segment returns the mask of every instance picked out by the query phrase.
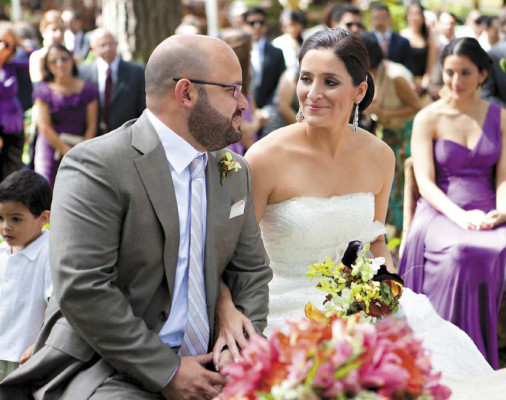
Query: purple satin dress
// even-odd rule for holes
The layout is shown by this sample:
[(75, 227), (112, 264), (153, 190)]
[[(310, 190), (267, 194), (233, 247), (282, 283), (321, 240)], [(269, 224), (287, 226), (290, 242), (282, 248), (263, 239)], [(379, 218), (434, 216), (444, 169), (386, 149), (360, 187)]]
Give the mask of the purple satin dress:
[[(96, 87), (88, 82), (85, 82), (83, 89), (80, 93), (65, 95), (53, 92), (48, 83), (42, 82), (33, 90), (33, 97), (41, 100), (49, 105), (53, 128), (59, 133), (66, 133), (83, 136), (86, 129), (86, 123), (87, 107), (89, 103), (98, 98), (98, 91)], [(45, 177), (53, 187), (57, 170), (59, 166), (60, 161), (54, 159), (54, 149), (44, 135), (39, 135), (36, 144), (35, 158), (34, 162), (36, 171)]]
[[(422, 197), (418, 201), (415, 214), (405, 241), (405, 248), (399, 266), (399, 272), (404, 278), (406, 286), (418, 293), (423, 293), (428, 297), (440, 316), (458, 326), (468, 334), (494, 369), (499, 368), (497, 340), (497, 322), (503, 291), (506, 262), (506, 224), (489, 231), (478, 231), (464, 230), (435, 209)], [(500, 117), (501, 109), (499, 105), (491, 103), (480, 138), (473, 150), (449, 140), (437, 138), (434, 142), (434, 157), (436, 168), (436, 184), (453, 202), (466, 210), (478, 209), (488, 212), (496, 207), (494, 171), (500, 155), (501, 147)]]

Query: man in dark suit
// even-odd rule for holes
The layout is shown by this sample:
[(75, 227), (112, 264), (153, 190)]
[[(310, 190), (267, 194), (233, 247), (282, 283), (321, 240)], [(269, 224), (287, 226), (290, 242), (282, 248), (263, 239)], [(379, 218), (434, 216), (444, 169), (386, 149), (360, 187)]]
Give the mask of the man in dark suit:
[(99, 27), (91, 34), (90, 46), (98, 58), (92, 63), (79, 66), (79, 76), (98, 87), (100, 103), (98, 120), (99, 124), (98, 133), (102, 134), (119, 127), (131, 119), (138, 118), (146, 107), (145, 98), (145, 85), (144, 68), (139, 64), (122, 60), (117, 53), (117, 41), (110, 31)]
[(332, 7), (330, 14), (330, 28), (341, 28), (349, 31), (355, 35), (359, 36), (363, 33), (365, 28), (363, 24), (362, 15), (361, 11), (354, 6), (346, 4), (338, 3)]
[(61, 16), (65, 24), (64, 41), (66, 47), (71, 51), (78, 62), (85, 60), (90, 49), (89, 36), (85, 34), (82, 28), (83, 26), (82, 17), (80, 13), (70, 9), (63, 11)]
[(385, 57), (390, 60), (402, 64), (407, 67), (410, 61), (411, 51), (411, 47), (409, 41), (405, 38), (391, 30), (391, 16), (387, 5), (380, 3), (374, 3), (370, 9), (370, 22), (371, 32), (365, 34), (366, 37), (377, 40), (381, 47)]
[[(504, 109), (506, 106), (506, 40), (502, 40), (493, 46), (488, 53), (492, 61), (492, 65), (489, 71), (488, 77), (484, 83), (482, 89), (482, 96), (485, 100), (499, 103)], [(502, 9), (499, 18), (500, 26), (503, 33), (506, 33), (506, 9)]]
[(259, 109), (272, 104), (273, 98), (275, 92), (280, 78), (286, 67), (282, 50), (272, 45), (267, 38), (267, 33), (266, 14), (263, 9), (256, 7), (248, 10), (243, 16), (243, 24), (246, 31), (251, 34), (253, 42), (251, 52), (252, 78), (252, 84), (256, 105)]
[(220, 40), (206, 36), (173, 35), (155, 49), (146, 66), (146, 90), (147, 108), (139, 119), (129, 122), (109, 134), (82, 143), (66, 154), (60, 167), (54, 191), (49, 249), (54, 291), (32, 358), (6, 378), (0, 385), (0, 400), (37, 399), (107, 400), (114, 399), (209, 399), (218, 396), (226, 377), (203, 366), (212, 360), (211, 350), (215, 339), (215, 312), (221, 280), (230, 288), (235, 305), (250, 319), (258, 333), (265, 329), (268, 307), (268, 284), (272, 274), (256, 220), (249, 166), (239, 155), (233, 156), (241, 168), (222, 179), (224, 147), (241, 139), (241, 116), (248, 106), (242, 91), (242, 74), (239, 61), (230, 47)]

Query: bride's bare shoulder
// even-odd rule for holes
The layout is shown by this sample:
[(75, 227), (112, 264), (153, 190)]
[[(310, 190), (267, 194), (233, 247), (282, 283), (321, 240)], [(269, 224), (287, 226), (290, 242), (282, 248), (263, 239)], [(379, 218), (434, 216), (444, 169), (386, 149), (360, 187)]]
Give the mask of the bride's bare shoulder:
[(248, 150), (245, 156), (246, 160), (250, 163), (266, 165), (270, 165), (273, 163), (282, 163), (293, 151), (294, 142), (297, 142), (303, 131), (301, 124), (294, 124), (279, 129), (266, 136), (251, 146)]
[(367, 131), (361, 129), (356, 132), (360, 134), (359, 138), (361, 142), (361, 146), (365, 151), (365, 156), (376, 164), (383, 165), (387, 164), (391, 164), (395, 162), (395, 156), (393, 151), (388, 144), (376, 136)]

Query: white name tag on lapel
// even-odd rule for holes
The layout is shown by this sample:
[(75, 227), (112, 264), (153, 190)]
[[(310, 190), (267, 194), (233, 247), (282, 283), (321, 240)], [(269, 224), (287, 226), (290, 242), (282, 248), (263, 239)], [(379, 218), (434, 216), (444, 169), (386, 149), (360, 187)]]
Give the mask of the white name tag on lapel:
[(244, 214), (246, 201), (246, 198), (244, 198), (239, 201), (231, 206), (231, 209), (229, 219), (231, 219), (241, 215)]

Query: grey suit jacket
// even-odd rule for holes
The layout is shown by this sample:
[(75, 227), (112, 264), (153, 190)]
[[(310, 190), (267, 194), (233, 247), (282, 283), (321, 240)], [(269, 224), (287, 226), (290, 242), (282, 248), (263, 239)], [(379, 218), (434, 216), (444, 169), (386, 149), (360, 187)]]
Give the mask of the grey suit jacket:
[[(50, 256), (55, 292), (46, 313), (46, 321), (37, 341), (35, 354), (31, 359), (3, 381), (0, 388), (0, 400), (23, 398), (21, 391), (30, 392), (38, 399), (87, 399), (106, 378), (116, 372), (124, 373), (147, 391), (156, 392), (166, 385), (179, 364), (179, 357), (159, 339), (158, 334), (170, 313), (179, 245), (179, 228), (176, 198), (164, 149), (146, 115), (142, 115), (137, 121), (131, 121), (116, 131), (76, 146), (64, 157), (56, 179), (51, 221)], [(209, 324), (214, 327), (216, 301), (221, 276), (230, 288), (235, 304), (251, 319), (259, 333), (265, 328), (268, 309), (268, 283), (272, 276), (255, 217), (249, 167), (240, 156), (234, 155), (243, 168), (228, 175), (223, 186), (220, 182), (220, 168), (218, 160), (222, 152), (210, 153), (206, 173), (207, 201), (208, 205), (205, 252), (205, 282)], [(229, 218), (231, 206), (242, 199), (247, 199), (244, 215)], [(210, 348), (215, 339), (211, 328)]]
[[(109, 129), (113, 130), (118, 128), (128, 121), (139, 117), (143, 112), (146, 107), (145, 96), (145, 76), (143, 66), (137, 63), (120, 60), (118, 67), (117, 79), (114, 83), (110, 101), (109, 122)], [(79, 67), (79, 76), (83, 79), (93, 84), (98, 88), (98, 70), (96, 62), (88, 64), (84, 64)], [(102, 107), (99, 106), (98, 127), (97, 133), (101, 134), (105, 133), (106, 129), (100, 129), (100, 123), (102, 120)]]

